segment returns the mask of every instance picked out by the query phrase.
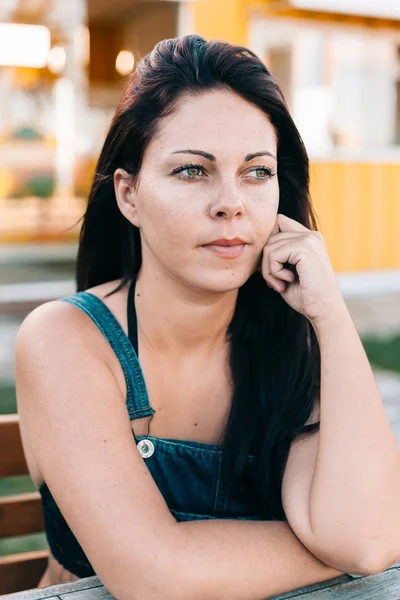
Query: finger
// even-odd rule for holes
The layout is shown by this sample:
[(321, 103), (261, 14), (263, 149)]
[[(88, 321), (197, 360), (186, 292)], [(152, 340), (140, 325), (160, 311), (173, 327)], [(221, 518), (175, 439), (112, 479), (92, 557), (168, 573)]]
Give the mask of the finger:
[(285, 240), (294, 239), (304, 236), (304, 232), (302, 231), (291, 231), (289, 232), (278, 232), (277, 234), (271, 235), (268, 241), (268, 246), (270, 246), (275, 243), (277, 242), (281, 242)]
[(281, 293), (285, 291), (287, 283), (273, 276), (269, 273), (265, 278), (265, 280), (268, 286)]
[[(266, 274), (273, 274), (277, 281), (282, 280), (293, 282), (297, 279), (297, 272), (295, 266), (288, 263), (286, 259), (280, 262), (274, 259), (275, 269), (271, 268), (271, 251), (275, 249), (275, 254), (278, 249), (281, 250), (279, 258), (285, 256), (282, 251), (285, 253), (289, 251), (299, 236), (300, 232), (291, 232), (286, 234), (280, 233), (276, 236), (276, 240), (266, 245), (258, 263), (257, 270), (266, 278)], [(293, 242), (288, 249), (288, 243), (284, 244), (284, 240), (287, 242), (288, 239)]]
[(268, 273), (265, 277), (265, 281), (269, 284), (271, 284), (280, 288), (281, 284), (285, 283), (295, 283), (296, 277), (294, 273), (286, 269), (282, 269), (277, 275), (272, 275), (272, 273)]
[(301, 232), (310, 231), (309, 229), (297, 221), (279, 212), (277, 216), (277, 221), (279, 225), (280, 231), (296, 231)]
[(267, 271), (271, 272), (275, 276), (284, 268), (297, 273), (296, 265), (300, 261), (301, 257), (300, 248), (294, 239), (292, 242), (289, 241), (283, 244), (276, 244), (274, 248), (268, 252), (266, 257)]
[(296, 279), (296, 274), (292, 271), (288, 269), (284, 268), (283, 267), (280, 271), (274, 274), (274, 277), (288, 282), (293, 283)]

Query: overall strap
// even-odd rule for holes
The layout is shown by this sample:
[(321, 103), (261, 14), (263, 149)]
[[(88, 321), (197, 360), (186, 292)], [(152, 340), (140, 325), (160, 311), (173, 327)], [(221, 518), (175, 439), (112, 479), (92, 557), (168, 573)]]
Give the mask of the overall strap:
[(78, 307), (86, 313), (94, 322), (109, 342), (121, 365), (125, 377), (127, 393), (126, 398), (127, 409), (131, 420), (133, 419), (151, 416), (155, 412), (150, 405), (144, 378), (137, 355), (129, 339), (126, 335), (121, 326), (110, 310), (102, 300), (92, 293), (83, 291), (84, 292), (78, 292), (70, 296), (58, 299), (62, 301), (68, 302)]

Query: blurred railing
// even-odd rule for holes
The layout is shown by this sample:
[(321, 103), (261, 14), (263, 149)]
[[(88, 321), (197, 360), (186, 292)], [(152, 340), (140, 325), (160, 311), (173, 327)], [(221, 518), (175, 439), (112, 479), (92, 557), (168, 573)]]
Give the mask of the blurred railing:
[(55, 196), (50, 198), (32, 197), (0, 199), (0, 244), (38, 241), (75, 241), (78, 237), (80, 226), (80, 220), (84, 213), (87, 202), (84, 198), (72, 196)]
[(75, 285), (73, 281), (55, 281), (53, 282), (41, 282), (9, 284), (4, 284), (0, 285), (0, 314), (8, 314), (25, 313), (29, 312), (41, 304), (45, 302), (73, 294), (75, 291)]
[(35, 244), (16, 244), (0, 245), (0, 315), (25, 315), (36, 307), (44, 302), (56, 299), (71, 294), (75, 292), (74, 271), (77, 252), (77, 243), (37, 243)]

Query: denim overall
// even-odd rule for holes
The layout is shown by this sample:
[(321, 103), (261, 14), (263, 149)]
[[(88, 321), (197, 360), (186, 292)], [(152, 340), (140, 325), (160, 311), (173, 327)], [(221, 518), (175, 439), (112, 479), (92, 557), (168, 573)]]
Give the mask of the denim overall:
[[(257, 513), (257, 499), (251, 484), (244, 499), (234, 498), (225, 488), (220, 478), (222, 447), (198, 442), (159, 438), (149, 435), (137, 436), (132, 432), (135, 443), (170, 511), (177, 521), (186, 521), (200, 519), (244, 519), (263, 520)], [(59, 300), (73, 304), (85, 312), (99, 328), (110, 344), (122, 367), (126, 383), (126, 406), (130, 420), (152, 416), (155, 412), (150, 404), (142, 371), (138, 358), (137, 324), (134, 301), (135, 277), (130, 286), (128, 296), (128, 337), (124, 332), (118, 321), (102, 300), (89, 292), (80, 292)], [(39, 489), (42, 499), (48, 544), (55, 558), (67, 569), (79, 577), (86, 577), (94, 574), (92, 567), (57, 506), (45, 482)], [(254, 456), (250, 454), (247, 458), (246, 472), (249, 483), (255, 481)]]

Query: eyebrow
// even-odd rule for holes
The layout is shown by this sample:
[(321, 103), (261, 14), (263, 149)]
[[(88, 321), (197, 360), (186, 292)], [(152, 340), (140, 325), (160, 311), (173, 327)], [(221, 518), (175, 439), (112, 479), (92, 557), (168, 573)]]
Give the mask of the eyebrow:
[[(201, 150), (193, 149), (185, 149), (183, 150), (175, 151), (171, 154), (183, 153), (187, 153), (195, 155), (199, 155), (202, 156), (208, 160), (214, 162), (216, 161), (216, 157), (214, 155)], [(249, 161), (256, 157), (263, 156), (267, 155), (277, 160), (276, 156), (267, 150), (248, 154), (245, 157), (245, 162)]]

